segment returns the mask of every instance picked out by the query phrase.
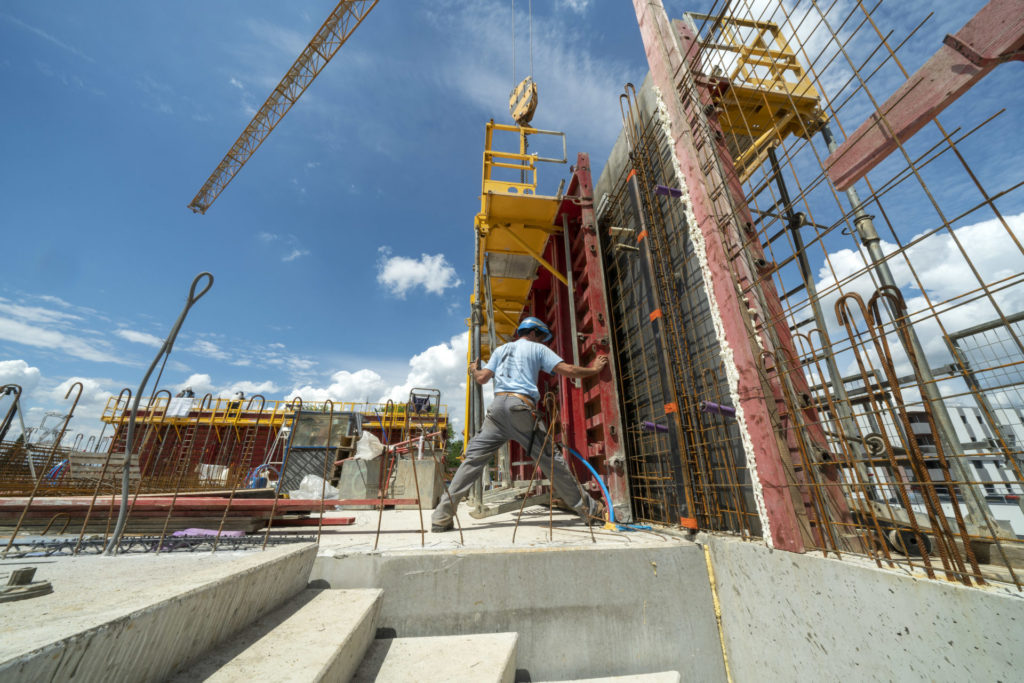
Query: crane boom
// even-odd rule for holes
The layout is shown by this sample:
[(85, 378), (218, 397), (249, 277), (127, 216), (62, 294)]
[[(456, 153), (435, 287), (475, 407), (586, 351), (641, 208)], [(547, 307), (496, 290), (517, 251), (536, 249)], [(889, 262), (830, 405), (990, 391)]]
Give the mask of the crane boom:
[(342, 0), (332, 11), (306, 47), (293, 64), (188, 206), (193, 212), (205, 214), (207, 210), (271, 132), (373, 8), (379, 0)]

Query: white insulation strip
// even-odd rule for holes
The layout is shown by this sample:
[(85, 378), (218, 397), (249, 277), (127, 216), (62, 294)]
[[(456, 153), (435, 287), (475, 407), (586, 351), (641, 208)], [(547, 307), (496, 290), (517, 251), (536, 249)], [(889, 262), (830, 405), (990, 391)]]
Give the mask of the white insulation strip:
[(768, 547), (774, 548), (770, 524), (765, 505), (762, 486), (759, 478), (756, 457), (738, 391), (739, 374), (734, 361), (733, 351), (726, 337), (718, 303), (715, 298), (710, 268), (708, 262), (706, 244), (693, 211), (688, 188), (676, 154), (669, 113), (659, 88), (654, 85), (653, 90), (656, 96), (658, 120), (663, 132), (673, 149), (671, 157), (678, 188), (682, 193), (678, 200), (682, 203), (688, 230), (700, 268), (714, 328), (721, 347), (721, 357), (725, 371), (730, 398), (736, 412), (735, 418), (746, 455), (747, 467), (750, 474), (753, 495), (762, 527), (763, 537)]

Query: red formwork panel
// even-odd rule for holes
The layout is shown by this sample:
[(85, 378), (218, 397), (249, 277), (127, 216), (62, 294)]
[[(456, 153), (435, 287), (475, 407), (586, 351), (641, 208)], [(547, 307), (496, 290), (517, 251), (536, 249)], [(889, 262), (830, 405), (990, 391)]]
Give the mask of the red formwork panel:
[[(539, 317), (550, 325), (554, 337), (551, 347), (568, 363), (575, 363), (574, 344), (578, 351), (578, 364), (588, 367), (600, 354), (611, 357), (609, 323), (605, 283), (595, 223), (592, 179), (588, 154), (580, 153), (572, 170), (572, 176), (556, 217), (556, 224), (567, 227), (569, 238), (569, 252), (567, 256), (564, 235), (552, 235), (545, 248), (543, 256), (562, 273), (568, 274), (571, 268), (575, 310), (571, 307), (568, 287), (541, 268), (530, 292), (526, 314)], [(614, 364), (610, 365), (596, 377), (580, 380), (580, 386), (568, 378), (542, 376), (541, 392), (554, 391), (559, 403), (558, 431), (560, 440), (589, 462), (601, 475), (607, 487), (619, 521), (629, 521), (631, 517), (626, 464)], [(601, 499), (602, 494), (591, 474), (574, 456), (565, 453), (577, 476), (591, 495)], [(576, 335), (573, 339), (573, 317)]]

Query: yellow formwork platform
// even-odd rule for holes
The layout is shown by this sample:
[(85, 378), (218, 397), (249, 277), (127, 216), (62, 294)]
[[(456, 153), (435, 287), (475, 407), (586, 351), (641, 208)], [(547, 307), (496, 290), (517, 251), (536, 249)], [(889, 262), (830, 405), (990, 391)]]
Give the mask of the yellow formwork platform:
[[(566, 277), (542, 257), (549, 236), (562, 233), (556, 217), (561, 201), (559, 197), (537, 195), (537, 162), (565, 163), (564, 134), (556, 132), (517, 126), (495, 124), (492, 120), (486, 126), (481, 195), (481, 209), (473, 221), (477, 237), (476, 270), (476, 291), (480, 292), (483, 315), (481, 329), (482, 353), (485, 357), (489, 352), (490, 322), (493, 318), (495, 336), (499, 344), (511, 337), (527, 304), (528, 295), (539, 268), (545, 268), (563, 283)], [(561, 136), (563, 140), (563, 155), (562, 159), (545, 158), (528, 152), (528, 138), (535, 135)], [(519, 150), (512, 152), (495, 149), (495, 132), (515, 133)], [(498, 178), (501, 173), (513, 176), (512, 180)]]
[(768, 152), (789, 135), (809, 138), (827, 122), (827, 117), (821, 109), (819, 95), (797, 59), (796, 55), (775, 24), (733, 17), (686, 13), (699, 34), (702, 50), (718, 54), (726, 72), (710, 74), (709, 79), (716, 93), (715, 104), (720, 111), (718, 120), (725, 135), (739, 179), (744, 180), (762, 163)]
[[(243, 427), (262, 426), (279, 427), (292, 420), (297, 410), (328, 413), (332, 404), (323, 402), (269, 401), (246, 399), (239, 403), (231, 399), (193, 399), (193, 406), (186, 416), (172, 416), (167, 414), (171, 399), (166, 395), (141, 398), (137, 420), (140, 424), (181, 425), (190, 424)], [(333, 403), (333, 413), (360, 413), (363, 417), (363, 425), (376, 429), (382, 424), (389, 432), (434, 424), (435, 413), (407, 413), (405, 404), (395, 404), (391, 413), (385, 413), (386, 404), (362, 402)], [(129, 418), (132, 401), (121, 396), (109, 398), (100, 419), (107, 424), (120, 424)], [(437, 418), (441, 430), (448, 426), (448, 407), (443, 405), (439, 407)]]

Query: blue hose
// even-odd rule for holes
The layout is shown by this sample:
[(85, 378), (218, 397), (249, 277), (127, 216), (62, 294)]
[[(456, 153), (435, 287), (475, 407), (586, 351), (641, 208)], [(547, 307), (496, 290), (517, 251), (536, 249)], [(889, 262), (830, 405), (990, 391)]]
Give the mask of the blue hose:
[(615, 525), (614, 509), (609, 493), (599, 474), (593, 466), (577, 452), (571, 447), (565, 444), (566, 449), (579, 460), (592, 474), (596, 480), (605, 498), (609, 517), (609, 522)]

